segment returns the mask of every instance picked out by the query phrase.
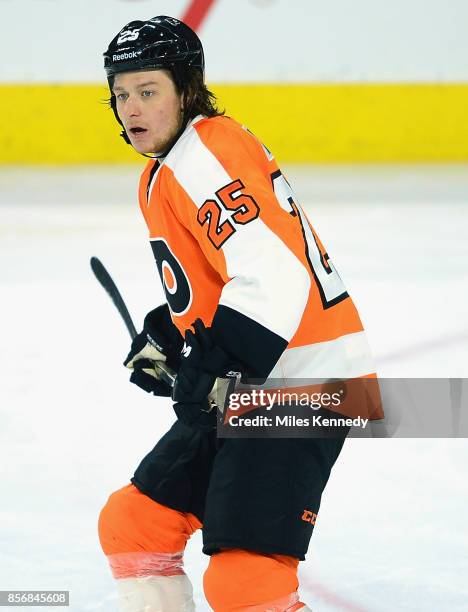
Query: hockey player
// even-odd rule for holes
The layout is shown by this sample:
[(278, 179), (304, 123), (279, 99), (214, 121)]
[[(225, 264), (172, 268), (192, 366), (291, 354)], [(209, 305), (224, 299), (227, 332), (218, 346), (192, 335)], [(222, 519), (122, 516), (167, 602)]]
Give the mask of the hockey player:
[(99, 516), (100, 541), (118, 585), (121, 609), (127, 612), (178, 612), (194, 610), (191, 585), (181, 566), (186, 541), (198, 529), (203, 528), (203, 551), (211, 557), (204, 578), (205, 596), (214, 611), (288, 612), (309, 610), (298, 598), (297, 566), (305, 557), (326, 482), (344, 439), (216, 439), (215, 417), (207, 399), (217, 379), (233, 369), (246, 378), (354, 378), (372, 375), (373, 369), (359, 316), (340, 278), (271, 153), (249, 131), (217, 110), (215, 100), (204, 84), (204, 57), (201, 43), (193, 30), (175, 18), (161, 16), (124, 25), (104, 54), (113, 110), (126, 141), (149, 159), (141, 177), (138, 198), (167, 302), (146, 315), (143, 330), (135, 339), (125, 363), (132, 370), (131, 381), (157, 396), (172, 394), (157, 365), (166, 364), (178, 372), (173, 397), (177, 421), (141, 463), (130, 483), (112, 494)]

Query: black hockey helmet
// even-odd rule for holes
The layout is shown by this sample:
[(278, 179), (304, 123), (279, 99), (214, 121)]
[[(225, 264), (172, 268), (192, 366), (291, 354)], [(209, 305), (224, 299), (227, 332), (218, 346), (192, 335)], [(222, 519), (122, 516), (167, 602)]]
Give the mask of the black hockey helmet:
[(198, 68), (204, 75), (204, 55), (201, 41), (193, 30), (180, 20), (163, 15), (154, 17), (147, 21), (133, 21), (124, 26), (111, 42), (107, 50), (104, 54), (104, 66), (109, 80), (116, 75), (123, 72), (166, 68), (173, 72), (180, 88), (184, 71), (191, 67)]
[[(169, 69), (176, 85), (180, 92), (184, 92), (184, 84), (187, 71), (191, 68), (198, 69), (204, 78), (204, 54), (202, 44), (196, 33), (188, 26), (177, 18), (161, 15), (146, 21), (132, 21), (125, 25), (110, 43), (108, 48), (104, 53), (104, 66), (107, 76), (111, 97), (110, 101), (111, 107), (118, 122), (123, 127), (116, 108), (116, 101), (112, 89), (115, 75), (126, 72), (156, 69)], [(127, 144), (131, 143), (124, 129), (121, 134)]]

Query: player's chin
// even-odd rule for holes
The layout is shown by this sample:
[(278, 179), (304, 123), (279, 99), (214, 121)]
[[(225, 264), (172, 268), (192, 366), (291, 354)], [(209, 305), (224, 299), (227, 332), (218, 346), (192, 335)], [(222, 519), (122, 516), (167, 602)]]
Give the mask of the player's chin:
[(140, 140), (132, 139), (130, 136), (130, 140), (131, 144), (136, 151), (141, 154), (148, 154), (153, 152), (154, 151), (154, 147), (151, 143)]

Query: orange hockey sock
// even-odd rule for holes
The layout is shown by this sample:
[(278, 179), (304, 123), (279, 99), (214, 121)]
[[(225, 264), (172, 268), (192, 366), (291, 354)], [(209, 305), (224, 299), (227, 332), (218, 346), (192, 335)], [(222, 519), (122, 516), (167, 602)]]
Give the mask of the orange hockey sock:
[(182, 555), (188, 539), (202, 524), (193, 514), (179, 512), (156, 502), (139, 491), (132, 483), (111, 494), (100, 514), (98, 528), (100, 541), (103, 551), (107, 555), (115, 578), (125, 578), (131, 576), (166, 575), (182, 573)]
[(213, 555), (204, 576), (204, 589), (207, 600), (215, 612), (239, 612), (245, 610), (251, 612), (273, 611), (278, 612), (291, 612), (299, 609), (304, 605), (299, 602), (297, 591), (298, 585), (297, 573), (298, 559), (284, 555), (269, 555), (252, 552), (240, 549), (229, 549)]

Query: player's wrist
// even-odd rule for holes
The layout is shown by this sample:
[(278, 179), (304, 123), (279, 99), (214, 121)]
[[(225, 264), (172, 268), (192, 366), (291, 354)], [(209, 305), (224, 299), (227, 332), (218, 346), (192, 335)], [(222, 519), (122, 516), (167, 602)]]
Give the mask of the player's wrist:
[(179, 331), (172, 321), (168, 305), (164, 303), (146, 314), (144, 321), (143, 330), (147, 335), (154, 346), (158, 347), (160, 351), (165, 357), (165, 361), (174, 371), (178, 370), (180, 363), (180, 355), (183, 344), (183, 338)]

